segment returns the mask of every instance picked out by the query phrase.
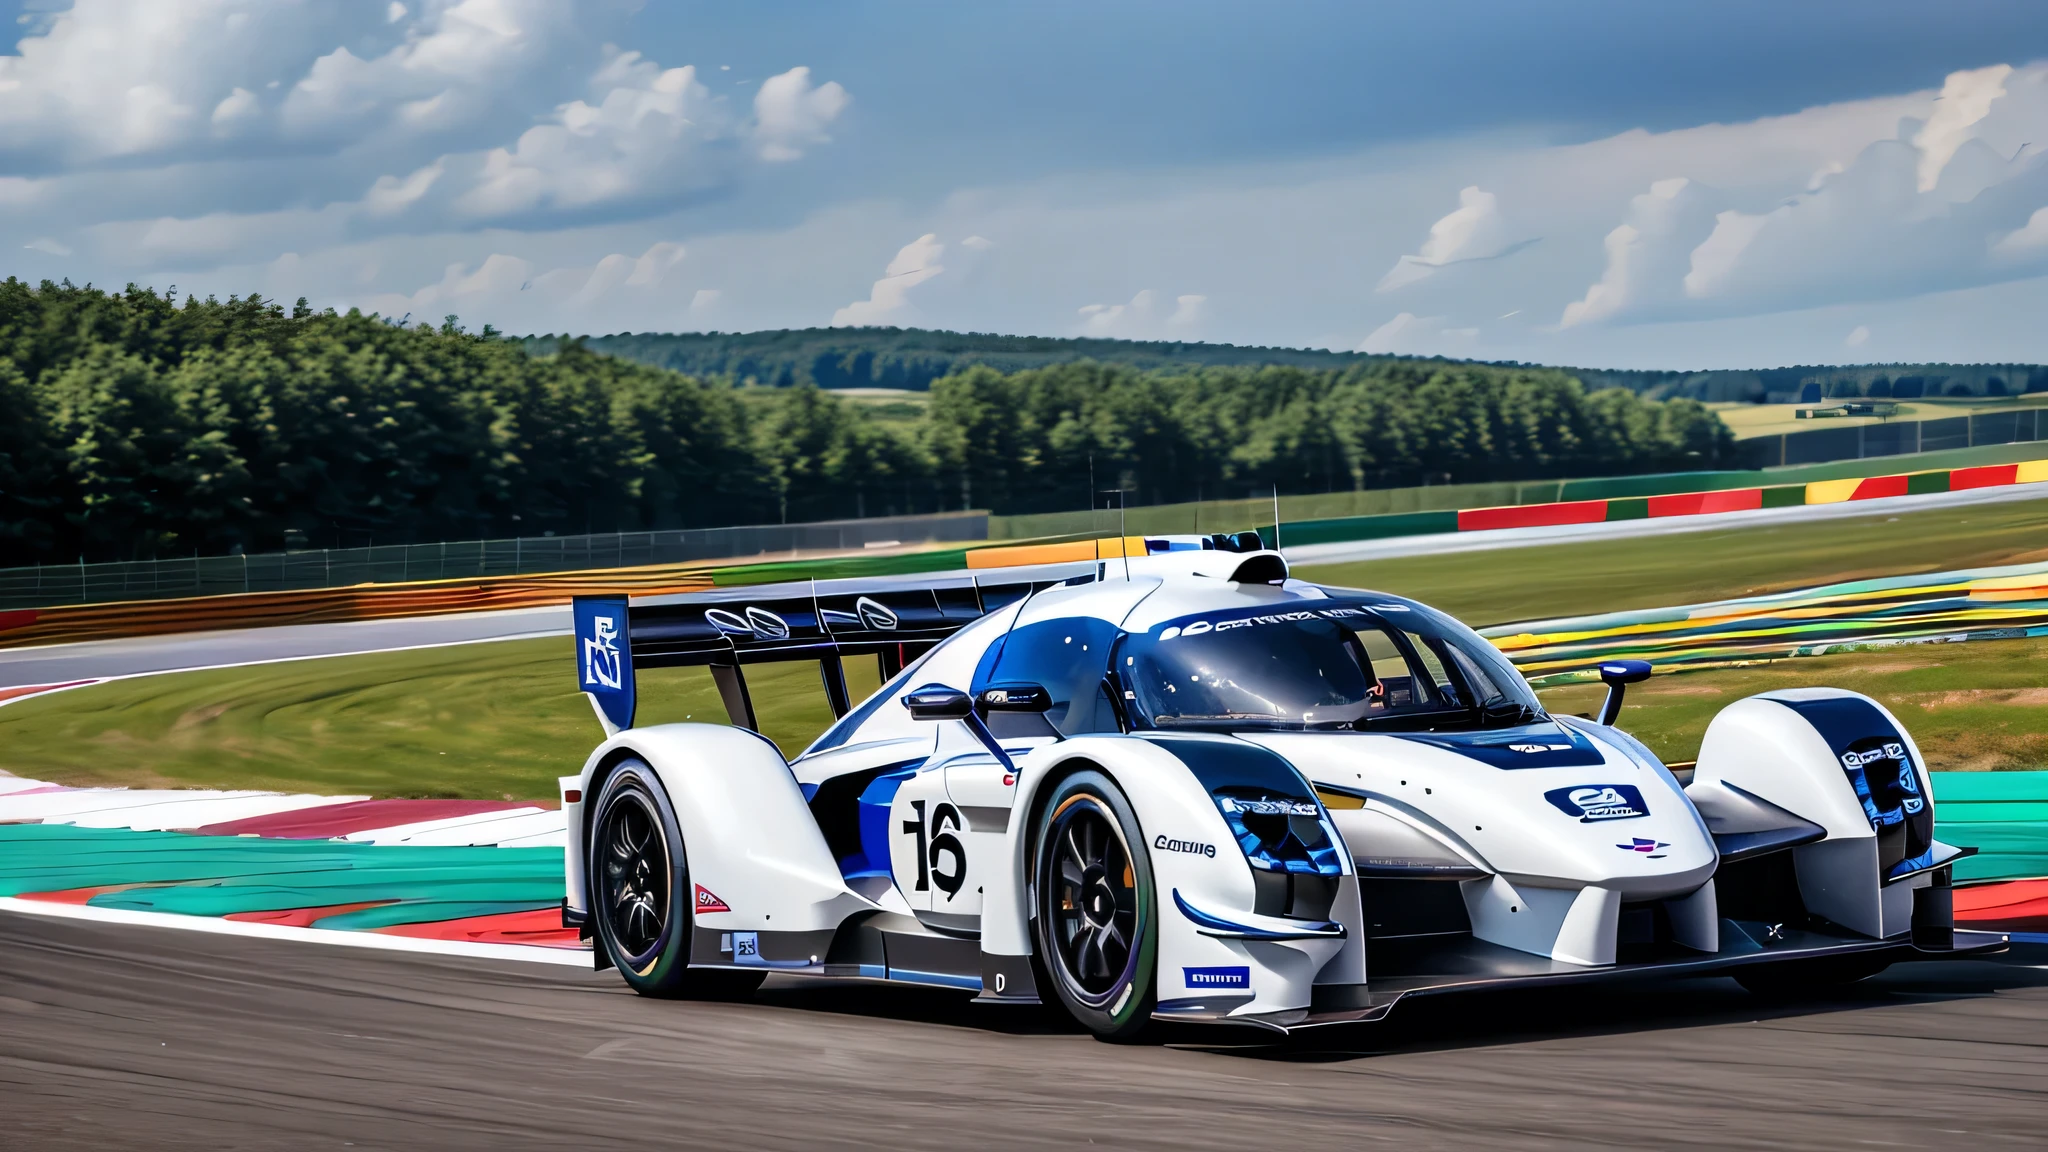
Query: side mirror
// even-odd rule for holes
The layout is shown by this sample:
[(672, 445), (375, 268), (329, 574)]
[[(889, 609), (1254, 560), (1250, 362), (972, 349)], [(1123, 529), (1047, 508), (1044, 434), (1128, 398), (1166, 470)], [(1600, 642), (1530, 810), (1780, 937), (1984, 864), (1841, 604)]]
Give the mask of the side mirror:
[(1040, 685), (1020, 682), (1008, 682), (987, 687), (980, 694), (976, 709), (984, 714), (995, 712), (1024, 713), (1043, 713), (1049, 710), (1052, 702), (1049, 691)]
[(966, 693), (948, 686), (932, 684), (919, 687), (900, 699), (915, 720), (932, 720), (964, 719), (974, 714), (973, 699)]
[(1599, 714), (1598, 722), (1603, 725), (1612, 726), (1618, 718), (1622, 704), (1626, 685), (1643, 681), (1652, 675), (1652, 665), (1646, 661), (1622, 659), (1602, 662), (1599, 666), (1602, 681), (1608, 686), (1608, 692)]

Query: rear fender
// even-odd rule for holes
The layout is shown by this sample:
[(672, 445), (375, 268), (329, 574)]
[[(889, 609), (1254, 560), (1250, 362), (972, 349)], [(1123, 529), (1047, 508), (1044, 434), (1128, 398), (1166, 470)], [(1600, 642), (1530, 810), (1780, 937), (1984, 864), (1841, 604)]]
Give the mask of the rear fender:
[[(684, 838), (698, 928), (716, 931), (817, 932), (836, 928), (847, 915), (872, 906), (848, 889), (777, 746), (753, 732), (722, 725), (679, 723), (626, 730), (606, 741), (590, 757), (581, 776), (584, 806), (593, 812), (606, 772), (628, 756), (649, 764), (667, 792)], [(579, 864), (588, 829), (578, 827), (571, 835)]]

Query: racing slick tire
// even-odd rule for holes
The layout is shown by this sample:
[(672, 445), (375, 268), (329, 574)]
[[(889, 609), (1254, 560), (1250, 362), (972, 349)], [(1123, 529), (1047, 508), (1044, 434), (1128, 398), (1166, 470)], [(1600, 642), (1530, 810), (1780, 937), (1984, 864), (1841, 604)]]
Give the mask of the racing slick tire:
[(599, 796), (589, 838), (590, 908), (597, 943), (633, 990), (649, 997), (717, 999), (744, 997), (759, 986), (765, 973), (715, 969), (692, 969), (688, 965), (693, 922), (686, 854), (674, 811), (655, 772), (641, 760), (622, 761), (607, 778)]
[(1049, 986), (1066, 1012), (1096, 1037), (1107, 1042), (1141, 1042), (1149, 1036), (1156, 1001), (1157, 907), (1152, 870), (1135, 814), (1117, 786), (1101, 772), (1088, 770), (1066, 777), (1055, 786), (1041, 816), (1035, 840), (1034, 942)]
[(1750, 993), (1765, 998), (1786, 999), (1825, 994), (1877, 975), (1890, 966), (1891, 960), (1883, 956), (1851, 955), (1741, 968), (1733, 974), (1735, 980)]

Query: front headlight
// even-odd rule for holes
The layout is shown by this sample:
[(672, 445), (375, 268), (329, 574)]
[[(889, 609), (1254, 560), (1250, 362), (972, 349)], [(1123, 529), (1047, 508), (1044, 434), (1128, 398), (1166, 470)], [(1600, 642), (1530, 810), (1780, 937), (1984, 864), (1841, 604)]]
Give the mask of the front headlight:
[(1214, 798), (1242, 852), (1255, 870), (1338, 877), (1343, 870), (1330, 827), (1319, 805), (1313, 801), (1282, 797), (1224, 794), (1217, 794)]

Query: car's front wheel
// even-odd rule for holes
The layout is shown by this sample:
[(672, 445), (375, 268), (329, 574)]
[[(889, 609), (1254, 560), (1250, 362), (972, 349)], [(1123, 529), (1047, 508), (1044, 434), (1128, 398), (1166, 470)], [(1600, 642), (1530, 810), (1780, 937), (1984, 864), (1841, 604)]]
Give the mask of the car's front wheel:
[(1138, 1040), (1148, 1029), (1156, 1002), (1156, 902), (1150, 864), (1135, 815), (1121, 791), (1102, 772), (1083, 771), (1060, 781), (1047, 803), (1036, 835), (1034, 920), (1039, 954), (1054, 994), (1072, 1016), (1102, 1040)]
[(686, 857), (678, 823), (658, 777), (646, 763), (631, 759), (618, 765), (605, 782), (592, 821), (587, 869), (591, 890), (591, 912), (598, 944), (634, 991), (653, 997), (732, 997), (750, 992), (762, 982), (763, 973), (713, 969), (691, 969), (688, 965), (692, 920)]

